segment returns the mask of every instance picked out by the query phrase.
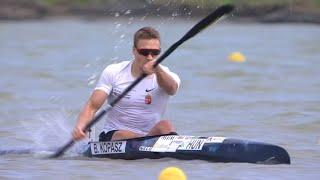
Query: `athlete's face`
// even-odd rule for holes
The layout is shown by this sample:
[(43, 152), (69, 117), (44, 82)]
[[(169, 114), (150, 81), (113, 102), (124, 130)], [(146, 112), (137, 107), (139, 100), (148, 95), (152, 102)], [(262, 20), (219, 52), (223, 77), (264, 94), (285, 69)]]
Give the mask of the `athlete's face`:
[(133, 53), (136, 61), (142, 66), (147, 62), (153, 60), (157, 58), (160, 53), (160, 41), (157, 39), (140, 39), (137, 43), (136, 47), (133, 48)]

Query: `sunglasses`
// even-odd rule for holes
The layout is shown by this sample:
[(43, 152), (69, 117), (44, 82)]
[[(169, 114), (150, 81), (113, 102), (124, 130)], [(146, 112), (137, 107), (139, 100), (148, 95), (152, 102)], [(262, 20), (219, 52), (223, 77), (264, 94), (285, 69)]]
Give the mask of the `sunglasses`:
[(153, 56), (156, 56), (160, 54), (161, 52), (161, 50), (159, 49), (137, 49), (137, 51), (140, 55), (147, 56), (150, 54)]

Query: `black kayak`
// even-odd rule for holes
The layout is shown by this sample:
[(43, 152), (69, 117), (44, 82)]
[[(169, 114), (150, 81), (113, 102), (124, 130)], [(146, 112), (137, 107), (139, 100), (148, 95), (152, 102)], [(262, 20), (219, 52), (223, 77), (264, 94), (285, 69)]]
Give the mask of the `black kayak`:
[(184, 160), (195, 160), (193, 159), (204, 160), (214, 162), (238, 162), (264, 164), (290, 164), (290, 157), (287, 151), (283, 148), (279, 146), (265, 143), (222, 137), (207, 137), (191, 136), (169, 135), (163, 135), (161, 136), (150, 136), (116, 141), (94, 142), (89, 142), (87, 150), (84, 153), (85, 156), (90, 157), (102, 158), (123, 159), (130, 160), (147, 158), (152, 159), (156, 159), (168, 157)]

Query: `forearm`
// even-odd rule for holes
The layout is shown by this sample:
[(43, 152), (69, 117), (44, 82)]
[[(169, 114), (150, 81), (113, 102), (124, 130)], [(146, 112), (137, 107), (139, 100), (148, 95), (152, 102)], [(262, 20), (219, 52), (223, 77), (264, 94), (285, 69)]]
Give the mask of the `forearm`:
[(171, 74), (169, 74), (160, 67), (162, 66), (157, 66), (156, 71), (157, 83), (158, 81), (159, 86), (165, 90), (169, 95), (174, 95), (176, 92), (178, 88), (178, 84), (174, 79), (174, 78), (169, 75)]
[(104, 92), (96, 89), (82, 110), (79, 114), (78, 119), (76, 126), (77, 127), (82, 129), (94, 118), (95, 114), (100, 108), (103, 104), (107, 97), (107, 94)]
[(78, 117), (78, 118), (77, 122), (76, 127), (78, 127), (82, 129), (93, 119), (95, 114), (97, 110), (96, 110), (90, 106), (89, 102), (88, 102), (80, 113)]

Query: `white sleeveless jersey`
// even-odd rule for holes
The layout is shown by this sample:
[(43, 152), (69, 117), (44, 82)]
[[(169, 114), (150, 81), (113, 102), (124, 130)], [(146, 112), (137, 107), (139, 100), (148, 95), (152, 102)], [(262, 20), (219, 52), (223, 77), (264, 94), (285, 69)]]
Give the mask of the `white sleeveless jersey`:
[[(113, 130), (127, 130), (144, 135), (148, 133), (151, 129), (160, 119), (165, 112), (169, 96), (162, 88), (158, 86), (156, 75), (154, 74), (145, 78), (139, 83), (124, 97), (106, 114), (106, 122), (103, 131), (107, 132)], [(113, 99), (123, 92), (125, 88), (132, 84), (135, 79), (132, 75), (131, 71), (132, 61), (124, 61), (117, 64), (112, 64), (106, 67), (101, 76), (95, 90), (102, 90), (108, 94), (108, 101)], [(170, 74), (173, 79), (180, 85), (180, 78), (166, 67), (161, 65), (164, 71)]]

